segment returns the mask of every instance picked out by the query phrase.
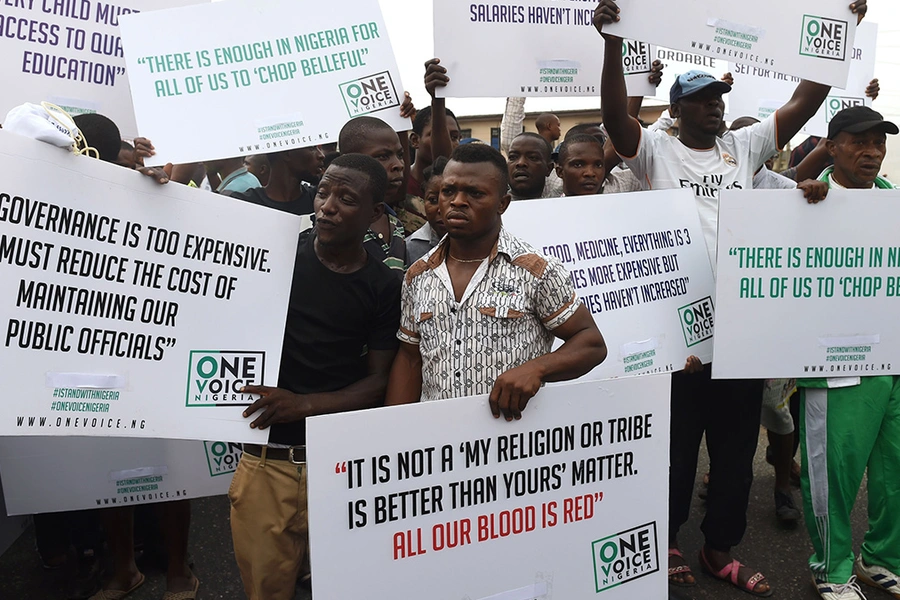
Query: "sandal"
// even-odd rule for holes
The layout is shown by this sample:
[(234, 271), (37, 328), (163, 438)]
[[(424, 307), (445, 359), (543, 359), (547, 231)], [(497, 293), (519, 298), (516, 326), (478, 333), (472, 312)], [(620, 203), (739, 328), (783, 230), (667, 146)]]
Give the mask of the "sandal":
[[(685, 562), (684, 564), (674, 567), (668, 567), (668, 572), (669, 584), (678, 587), (694, 587), (696, 584), (696, 580), (689, 565)], [(683, 554), (676, 548), (668, 548), (668, 556), (670, 559), (674, 556), (684, 560)], [(680, 582), (672, 580), (672, 576), (681, 574), (682, 576), (689, 575), (695, 580), (691, 582), (684, 581)]]
[(134, 592), (145, 583), (145, 577), (142, 572), (138, 580), (130, 589), (126, 590), (102, 589), (88, 599), (90, 600), (121, 600)]
[(194, 585), (192, 590), (177, 592), (166, 591), (161, 600), (195, 600), (200, 584), (199, 580), (195, 576), (194, 581)]
[(756, 587), (761, 583), (767, 583), (765, 576), (758, 572), (749, 578), (745, 585), (741, 585), (738, 581), (739, 573), (739, 569), (746, 566), (735, 560), (723, 568), (717, 571), (713, 568), (706, 557), (705, 548), (700, 550), (700, 562), (704, 571), (715, 578), (731, 583), (733, 586), (742, 591), (758, 597), (770, 597), (774, 594), (771, 587), (765, 592), (759, 592), (755, 591)]

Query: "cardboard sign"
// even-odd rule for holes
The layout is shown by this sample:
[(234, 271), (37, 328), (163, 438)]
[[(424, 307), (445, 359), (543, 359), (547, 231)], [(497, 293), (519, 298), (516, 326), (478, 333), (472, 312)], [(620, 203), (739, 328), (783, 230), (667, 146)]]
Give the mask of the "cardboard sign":
[(126, 506), (226, 494), (242, 451), (239, 443), (173, 440), (68, 437), (64, 438), (35, 437), (23, 438), (0, 437), (0, 475), (3, 481), (8, 515), (17, 515)]
[(136, 137), (137, 133), (118, 24), (122, 15), (200, 3), (205, 0), (129, 0), (127, 6), (96, 0), (75, 0), (64, 2), (53, 2), (37, 0), (9, 0), (0, 6), (0, 78), (4, 83), (4, 91), (0, 98), (0, 120), (15, 106), (28, 102), (48, 101), (59, 105), (73, 115), (89, 112), (98, 112), (112, 119), (118, 126), (123, 137), (129, 139)]
[(380, 118), (399, 130), (410, 129), (410, 121), (399, 116), (404, 90), (377, 0), (342, 0), (340, 6), (288, 0), (235, 0), (122, 18), (122, 28), (136, 114), (141, 134), (153, 140), (158, 152), (156, 163), (183, 163), (287, 150), (336, 142), (341, 127), (352, 118), (365, 115)]
[[(450, 82), (446, 87), (437, 89), (439, 95), (449, 97), (521, 97), (598, 96), (603, 61), (602, 42), (592, 24), (594, 7), (579, 0), (523, 0), (502, 4), (473, 4), (449, 0), (434, 0), (434, 26), (435, 54), (447, 69)], [(649, 44), (627, 39), (623, 44), (623, 61), (629, 96), (652, 96), (656, 90), (648, 80), (655, 52)]]
[(298, 217), (176, 184), (161, 185), (139, 173), (0, 130), (0, 154), (4, 167), (0, 180), (0, 326), (3, 332), (0, 361), (8, 370), (8, 393), (18, 401), (1, 404), (0, 435), (56, 436), (65, 435), (264, 441), (267, 433), (251, 430), (241, 413), (254, 399), (238, 391), (243, 385), (276, 383), (299, 229)]
[[(817, 113), (802, 129), (803, 133), (826, 138), (829, 124), (836, 113), (848, 107), (861, 105), (872, 106), (872, 100), (865, 95), (866, 88), (875, 75), (875, 66), (878, 25), (864, 20), (858, 27), (846, 89), (833, 89)], [(742, 116), (752, 116), (762, 120), (771, 114), (773, 104), (776, 108), (788, 103), (800, 81), (800, 78), (740, 63), (733, 63), (730, 68), (735, 80), (735, 85), (728, 97), (728, 118), (732, 120)]]
[[(491, 418), (487, 396), (466, 398), (316, 417), (307, 422), (309, 519), (314, 598), (402, 598), (590, 598), (600, 593), (612, 600), (665, 597), (668, 478), (669, 375), (548, 386), (530, 401), (519, 422)], [(353, 577), (347, 577), (347, 564), (353, 564)], [(464, 577), (447, 577), (447, 573), (465, 573)]]
[(619, 0), (621, 21), (603, 28), (605, 32), (626, 38), (639, 38), (655, 44), (777, 71), (838, 87), (846, 87), (858, 19), (844, 0), (760, 0), (752, 2), (734, 2), (730, 0), (683, 0), (674, 5), (668, 0)]
[(719, 211), (717, 314), (713, 375), (722, 378), (783, 378), (891, 375), (900, 373), (900, 328), (895, 317), (900, 288), (900, 249), (897, 245), (896, 222), (900, 190), (844, 190), (832, 189), (823, 204), (807, 205), (799, 191), (723, 191)]
[(682, 370), (688, 356), (695, 355), (705, 363), (711, 361), (715, 312), (713, 304), (714, 281), (693, 196), (689, 190), (671, 190), (514, 202), (504, 215), (504, 227), (543, 253), (560, 259), (570, 272), (578, 295), (593, 315), (609, 349), (608, 358), (585, 377), (598, 379)]
[[(670, 90), (678, 76), (692, 70), (701, 70), (720, 78), (728, 71), (729, 65), (726, 61), (692, 52), (661, 47), (657, 47), (656, 58), (662, 62), (664, 67), (662, 80), (655, 93), (656, 98), (668, 104), (670, 99)], [(727, 94), (724, 98), (727, 104), (729, 99)]]

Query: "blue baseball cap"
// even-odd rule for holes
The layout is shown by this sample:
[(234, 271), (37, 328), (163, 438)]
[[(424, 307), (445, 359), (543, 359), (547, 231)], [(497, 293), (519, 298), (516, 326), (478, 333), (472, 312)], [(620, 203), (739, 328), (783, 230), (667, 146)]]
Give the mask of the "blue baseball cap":
[(729, 93), (733, 88), (727, 83), (706, 72), (698, 70), (692, 70), (678, 76), (675, 81), (670, 90), (670, 104), (674, 104), (680, 99), (695, 93), (710, 86), (715, 86), (715, 90), (723, 94)]

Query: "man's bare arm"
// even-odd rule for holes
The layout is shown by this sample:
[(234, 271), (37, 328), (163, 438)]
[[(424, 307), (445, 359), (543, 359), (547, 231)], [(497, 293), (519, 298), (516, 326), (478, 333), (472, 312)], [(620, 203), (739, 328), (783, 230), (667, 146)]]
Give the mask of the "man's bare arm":
[(422, 361), (419, 346), (401, 341), (401, 346), (393, 363), (387, 388), (386, 401), (386, 406), (414, 403), (420, 400), (422, 385)]

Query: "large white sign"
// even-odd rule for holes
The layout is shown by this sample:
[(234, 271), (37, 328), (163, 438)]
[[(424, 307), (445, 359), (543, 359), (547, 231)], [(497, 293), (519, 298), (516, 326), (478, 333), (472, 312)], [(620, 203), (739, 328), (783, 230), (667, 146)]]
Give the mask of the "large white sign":
[(252, 431), (240, 412), (254, 399), (237, 391), (243, 385), (276, 383), (299, 228), (298, 217), (176, 184), (160, 185), (141, 174), (0, 130), (0, 332), (0, 363), (5, 370), (9, 398), (0, 408), (0, 435), (76, 435), (265, 441), (267, 432)]
[(682, 370), (689, 355), (696, 355), (706, 364), (712, 359), (712, 341), (715, 313), (713, 305), (714, 281), (693, 196), (688, 189), (513, 202), (503, 218), (505, 227), (543, 253), (559, 258), (570, 272), (577, 294), (593, 315), (609, 349), (609, 357), (586, 377), (605, 378)]
[(124, 4), (93, 0), (71, 0), (64, 2), (44, 0), (5, 0), (0, 5), (0, 74), (4, 90), (0, 97), (0, 120), (12, 107), (28, 102), (50, 101), (59, 105), (72, 114), (99, 112), (112, 119), (119, 127), (123, 137), (130, 139), (138, 135), (136, 126), (118, 25), (121, 15), (199, 3), (205, 0), (129, 0)]
[(717, 313), (713, 376), (724, 378), (775, 378), (883, 375), (900, 374), (900, 327), (896, 318), (900, 287), (900, 248), (897, 244), (896, 227), (900, 190), (832, 190), (821, 205), (807, 205), (799, 191), (723, 191), (719, 211)]
[[(0, 556), (2, 556), (6, 551), (21, 535), (27, 527), (30, 520), (24, 516), (7, 516), (7, 509), (4, 499), (0, 496)], [(0, 493), (4, 492), (1, 484), (0, 486)]]
[[(661, 47), (656, 47), (656, 59), (660, 60), (664, 66), (662, 80), (655, 93), (656, 99), (669, 103), (671, 88), (678, 76), (692, 70), (701, 70), (720, 78), (728, 71), (729, 67), (727, 61), (691, 52)], [(728, 102), (728, 95), (723, 98)]]
[(365, 115), (380, 118), (399, 130), (410, 129), (410, 121), (399, 116), (404, 91), (378, 0), (342, 0), (338, 5), (288, 0), (235, 0), (125, 17), (121, 25), (140, 135), (152, 139), (157, 150), (156, 163), (188, 162), (279, 151), (335, 142), (342, 126), (353, 117)]
[[(734, 88), (728, 96), (728, 118), (733, 119), (743, 116), (752, 116), (762, 120), (790, 100), (801, 79), (771, 70), (735, 62), (730, 68), (735, 80)], [(845, 108), (860, 105), (871, 106), (872, 100), (865, 95), (866, 88), (875, 75), (876, 46), (878, 30), (878, 24), (865, 21), (858, 27), (846, 89), (833, 89), (817, 113), (801, 130), (806, 134), (827, 137), (828, 125), (835, 114)]]
[(170, 440), (70, 437), (62, 438), (18, 438), (0, 437), (0, 469), (8, 514), (16, 515), (125, 506), (226, 494), (242, 448), (237, 443)]
[(604, 27), (604, 31), (625, 38), (639, 38), (654, 44), (779, 71), (838, 87), (846, 86), (856, 29), (857, 16), (851, 13), (847, 0), (756, 0), (752, 2), (735, 2), (731, 0), (682, 0), (675, 5), (670, 0), (618, 0), (621, 20), (617, 23)]
[(666, 576), (669, 403), (669, 375), (546, 386), (528, 405), (520, 422), (491, 418), (487, 396), (449, 400), (311, 418), (307, 421), (309, 518), (314, 597), (320, 598), (468, 598), (473, 599), (594, 598), (599, 593), (611, 600), (665, 598)]
[[(437, 92), (446, 97), (521, 97), (598, 96), (603, 61), (602, 44), (592, 23), (594, 6), (579, 0), (522, 0), (501, 4), (474, 4), (452, 0), (434, 0), (434, 28), (435, 54), (448, 70), (449, 84)], [(653, 96), (656, 90), (648, 81), (655, 50), (648, 43), (626, 40), (623, 46), (623, 64), (630, 96)]]

